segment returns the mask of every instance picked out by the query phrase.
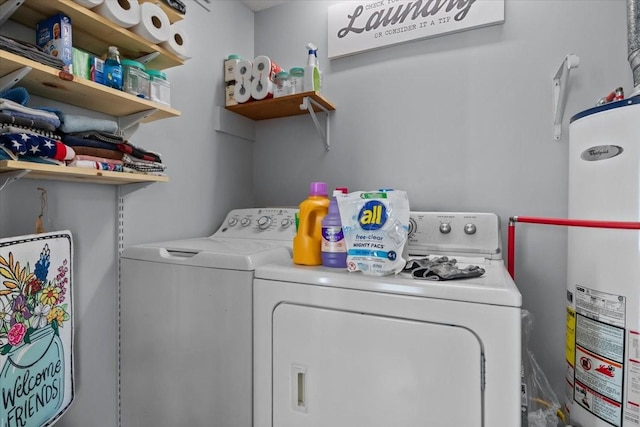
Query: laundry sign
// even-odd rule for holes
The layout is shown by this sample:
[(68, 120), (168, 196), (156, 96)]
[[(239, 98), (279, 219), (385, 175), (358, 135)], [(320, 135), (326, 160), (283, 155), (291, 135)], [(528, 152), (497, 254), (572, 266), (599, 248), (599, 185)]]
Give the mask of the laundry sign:
[(329, 7), (328, 22), (328, 58), (333, 59), (395, 44), (503, 23), (504, 19), (504, 0), (376, 0), (372, 1), (345, 1)]

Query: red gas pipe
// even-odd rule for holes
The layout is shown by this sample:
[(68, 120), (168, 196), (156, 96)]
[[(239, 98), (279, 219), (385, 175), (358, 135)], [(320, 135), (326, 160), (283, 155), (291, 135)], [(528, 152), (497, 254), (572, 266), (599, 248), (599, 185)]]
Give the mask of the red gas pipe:
[(515, 222), (547, 225), (568, 226), (599, 228), (616, 229), (629, 229), (640, 230), (640, 222), (608, 221), (569, 219), (533, 217), (519, 216), (510, 217), (508, 228), (508, 252), (507, 269), (512, 278), (515, 278)]

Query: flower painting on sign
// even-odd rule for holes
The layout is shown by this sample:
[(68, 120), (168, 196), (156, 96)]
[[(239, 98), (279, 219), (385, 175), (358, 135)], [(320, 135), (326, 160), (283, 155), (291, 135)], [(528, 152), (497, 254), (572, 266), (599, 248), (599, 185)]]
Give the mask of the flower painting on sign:
[(374, 0), (370, 1), (346, 1), (329, 7), (328, 24), (328, 58), (333, 59), (403, 42), (452, 33), (504, 22), (504, 0)]
[(72, 238), (68, 231), (0, 239), (0, 427), (37, 427), (53, 425), (68, 408), (74, 398), (73, 375), (72, 251)]

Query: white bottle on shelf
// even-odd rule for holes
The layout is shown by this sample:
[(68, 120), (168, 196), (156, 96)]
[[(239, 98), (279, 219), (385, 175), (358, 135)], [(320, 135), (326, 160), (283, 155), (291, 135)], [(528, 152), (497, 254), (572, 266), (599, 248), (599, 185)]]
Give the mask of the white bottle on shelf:
[(304, 77), (304, 91), (310, 91), (321, 92), (321, 82), (322, 84), (321, 74), (317, 57), (317, 52), (318, 48), (314, 44), (310, 43), (307, 45), (308, 55), (307, 64), (305, 68)]

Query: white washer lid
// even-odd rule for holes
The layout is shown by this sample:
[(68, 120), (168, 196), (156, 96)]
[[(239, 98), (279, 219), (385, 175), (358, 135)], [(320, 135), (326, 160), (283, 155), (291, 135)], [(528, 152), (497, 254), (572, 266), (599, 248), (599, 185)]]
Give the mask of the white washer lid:
[(349, 272), (345, 270), (326, 267), (310, 267), (295, 265), (289, 259), (287, 262), (260, 266), (255, 270), (255, 278), (277, 281), (329, 287), (334, 287), (372, 292), (379, 292), (458, 301), (514, 307), (522, 307), (522, 297), (520, 293), (501, 260), (487, 261), (480, 266), (486, 270), (483, 276), (476, 278), (442, 281), (435, 281), (415, 279), (407, 273), (378, 277), (365, 275), (360, 272)]
[(253, 271), (257, 266), (269, 263), (285, 263), (291, 260), (291, 249), (281, 243), (243, 239), (230, 239), (207, 237), (199, 238), (146, 244), (129, 247), (123, 251), (121, 258), (154, 262), (234, 270)]

